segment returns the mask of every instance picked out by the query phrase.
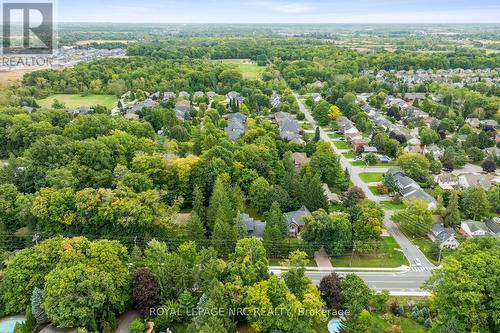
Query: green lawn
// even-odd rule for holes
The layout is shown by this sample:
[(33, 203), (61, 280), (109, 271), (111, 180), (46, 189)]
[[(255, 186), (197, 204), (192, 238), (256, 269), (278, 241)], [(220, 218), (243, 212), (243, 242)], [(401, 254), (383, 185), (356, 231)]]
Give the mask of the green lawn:
[(354, 166), (366, 166), (366, 163), (362, 160), (358, 160), (360, 161), (354, 161), (350, 163)]
[(90, 107), (98, 105), (104, 106), (108, 108), (113, 108), (117, 102), (116, 96), (112, 95), (90, 95), (84, 96), (77, 94), (55, 94), (43, 99), (36, 101), (41, 107), (46, 108), (51, 108), (54, 101), (56, 99), (67, 107), (70, 108), (76, 108), (82, 106), (86, 106)]
[(404, 209), (404, 204), (402, 203), (395, 203), (391, 201), (382, 201), (381, 203), (384, 208), (391, 210), (397, 210)]
[[(282, 263), (287, 259), (283, 258), (284, 259), (277, 258), (268, 258), (269, 265), (272, 266), (283, 266)], [(314, 259), (308, 259), (306, 266), (311, 267), (317, 267), (317, 265)]]
[(357, 156), (357, 154), (355, 152), (351, 151), (349, 152), (345, 152), (341, 154), (344, 156), (344, 157), (349, 159), (349, 158), (351, 159)]
[(377, 187), (378, 186), (369, 186), (369, 190), (375, 195), (380, 196), (378, 195), (382, 195), (384, 194), (380, 193)]
[(333, 258), (331, 259), (333, 267), (371, 267), (390, 268), (408, 264), (408, 263), (402, 252), (398, 251), (399, 246), (393, 237), (382, 237), (383, 243), (378, 253), (374, 254), (368, 254), (348, 253), (342, 256)]
[(351, 144), (345, 141), (334, 141), (335, 146), (339, 149), (350, 149), (352, 148)]
[(360, 173), (359, 175), (362, 181), (366, 183), (380, 182), (382, 179), (384, 175), (384, 173), (378, 172), (367, 172), (363, 173)]
[[(400, 327), (403, 333), (425, 333), (430, 331), (422, 325), (419, 324), (415, 321), (409, 318), (403, 317), (398, 317), (400, 323)], [(370, 331), (374, 333), (378, 333), (383, 332), (385, 328), (386, 328), (392, 325), (385, 320), (378, 316), (372, 316), (372, 326)]]
[(331, 133), (327, 135), (332, 139), (338, 139), (344, 137), (340, 134), (338, 133)]
[(225, 59), (223, 60), (216, 60), (222, 62), (226, 64), (234, 65), (242, 72), (244, 79), (254, 80), (259, 79), (266, 68), (253, 63), (250, 63), (250, 59)]

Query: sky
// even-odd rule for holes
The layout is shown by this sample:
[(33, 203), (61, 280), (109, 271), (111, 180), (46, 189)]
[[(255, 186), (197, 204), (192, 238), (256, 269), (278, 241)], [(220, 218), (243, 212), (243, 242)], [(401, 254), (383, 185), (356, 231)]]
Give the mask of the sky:
[(500, 0), (316, 0), (206, 0), (202, 1), (188, 0), (57, 0), (57, 16), (59, 22), (112, 22), (135, 23), (425, 23), (500, 22)]

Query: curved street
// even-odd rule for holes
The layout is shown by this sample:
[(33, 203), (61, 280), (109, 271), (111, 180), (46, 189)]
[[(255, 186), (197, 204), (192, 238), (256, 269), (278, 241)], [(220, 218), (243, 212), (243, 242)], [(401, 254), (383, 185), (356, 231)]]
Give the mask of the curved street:
[[(372, 167), (364, 167), (354, 166), (343, 156), (341, 152), (333, 143), (328, 135), (316, 122), (309, 111), (300, 100), (298, 95), (294, 94), (300, 109), (305, 115), (306, 120), (310, 123), (313, 128), (318, 127), (320, 132), (320, 138), (325, 141), (330, 142), (333, 150), (339, 157), (342, 168), (348, 170), (350, 175), (351, 180), (354, 185), (362, 189), (368, 199), (379, 202), (387, 199), (387, 198), (375, 195), (371, 192), (367, 183), (363, 182), (359, 175), (364, 172), (380, 172), (384, 173), (388, 171), (388, 168)], [(420, 270), (428, 270), (436, 268), (415, 245), (403, 234), (399, 228), (391, 219), (394, 211), (384, 209), (385, 214), (384, 223), (386, 230), (393, 236), (411, 265), (410, 269), (417, 272)], [(418, 258), (422, 266), (417, 266), (414, 261)]]

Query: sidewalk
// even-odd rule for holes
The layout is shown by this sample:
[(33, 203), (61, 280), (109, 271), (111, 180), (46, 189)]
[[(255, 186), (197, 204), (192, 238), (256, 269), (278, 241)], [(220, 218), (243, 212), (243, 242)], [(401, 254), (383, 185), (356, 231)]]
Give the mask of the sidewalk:
[(316, 263), (318, 268), (321, 268), (332, 269), (333, 267), (331, 263), (330, 259), (324, 248), (322, 246), (320, 250), (315, 252), (314, 257)]

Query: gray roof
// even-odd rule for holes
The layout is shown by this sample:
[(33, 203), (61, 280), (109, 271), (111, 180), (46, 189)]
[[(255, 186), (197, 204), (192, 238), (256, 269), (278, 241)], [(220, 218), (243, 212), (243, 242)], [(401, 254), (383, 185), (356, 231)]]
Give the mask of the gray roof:
[(231, 140), (233, 141), (237, 140), (240, 135), (245, 131), (245, 125), (241, 122), (236, 119), (235, 119), (228, 121), (228, 126), (225, 127), (224, 130), (228, 135)]
[(266, 222), (258, 221), (260, 220), (255, 220), (245, 213), (240, 213), (240, 217), (247, 228), (247, 234), (252, 236), (259, 237), (263, 237), (264, 232), (266, 224)]
[(490, 229), (495, 235), (500, 236), (500, 225), (495, 222), (492, 220), (486, 220), (485, 223), (489, 230)]
[(303, 219), (304, 216), (310, 214), (310, 211), (304, 206), (302, 206), (299, 210), (290, 212), (284, 214), (287, 220), (288, 226), (289, 224), (294, 223), (302, 227), (305, 223)]

